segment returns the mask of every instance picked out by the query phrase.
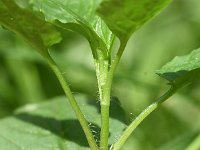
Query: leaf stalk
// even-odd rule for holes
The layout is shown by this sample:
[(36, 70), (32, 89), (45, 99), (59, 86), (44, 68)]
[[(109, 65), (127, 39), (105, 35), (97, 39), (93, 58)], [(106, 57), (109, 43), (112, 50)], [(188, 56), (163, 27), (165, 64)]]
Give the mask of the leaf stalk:
[(73, 95), (71, 90), (68, 85), (63, 75), (56, 64), (51, 57), (46, 58), (46, 59), (49, 65), (57, 77), (67, 97), (80, 123), (85, 134), (90, 147), (93, 150), (98, 150), (98, 147), (96, 143), (92, 133), (89, 127), (88, 123), (83, 114), (75, 99), (74, 95)]
[(140, 124), (146, 117), (152, 113), (155, 109), (159, 107), (161, 103), (162, 103), (174, 94), (179, 89), (176, 87), (172, 86), (167, 92), (160, 97), (159, 96), (158, 100), (150, 105), (139, 114), (136, 118), (126, 129), (122, 134), (120, 138), (118, 140), (114, 145), (112, 149), (113, 150), (120, 150), (121, 148), (124, 144), (128, 138), (132, 133)]

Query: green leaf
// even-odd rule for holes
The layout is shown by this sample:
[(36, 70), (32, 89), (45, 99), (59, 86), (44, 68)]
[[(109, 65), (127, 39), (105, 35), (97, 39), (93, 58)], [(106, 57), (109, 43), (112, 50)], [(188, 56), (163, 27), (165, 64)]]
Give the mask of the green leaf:
[(179, 86), (177, 87), (182, 86), (191, 82), (197, 80), (197, 78), (200, 74), (200, 49), (198, 49), (193, 51), (189, 54), (184, 56), (178, 56), (176, 57), (171, 61), (165, 65), (159, 70), (156, 71), (157, 74), (162, 77), (169, 81), (172, 85)]
[(68, 30), (72, 30), (76, 32), (78, 32), (86, 37), (89, 42), (91, 46), (94, 58), (102, 57), (106, 58), (109, 57), (110, 53), (110, 49), (113, 42), (113, 34), (99, 16), (96, 15), (96, 9), (101, 1), (102, 0), (64, 0), (66, 1), (60, 0), (31, 0), (31, 4), (32, 4), (34, 9), (41, 12), (45, 15), (46, 20), (51, 22), (57, 25), (58, 26)]
[(61, 38), (59, 32), (56, 31), (51, 25), (40, 18), (37, 17), (38, 14), (35, 14), (29, 10), (20, 8), (13, 0), (0, 0), (0, 25), (1, 25), (25, 39), (27, 41), (38, 50), (39, 53), (43, 55), (48, 55), (48, 48), (54, 44), (60, 42)]
[[(31, 104), (24, 107), (16, 111), (15, 115), (1, 120), (0, 123), (0, 141), (1, 149), (10, 150), (19, 150), (23, 149), (38, 150), (51, 150), (49, 149), (58, 150), (84, 150), (89, 149), (86, 139), (80, 125), (75, 116), (71, 108), (69, 103), (65, 97), (58, 97), (40, 104)], [(99, 141), (100, 123), (100, 112), (98, 109), (98, 103), (94, 100), (88, 100), (87, 96), (79, 95), (77, 99), (82, 111), (87, 119), (97, 141)], [(117, 104), (115, 100), (112, 100), (111, 107), (110, 132), (109, 143), (112, 144), (121, 133), (126, 126), (123, 121), (124, 121), (125, 115), (122, 109)], [(115, 115), (118, 111), (118, 116)]]
[(172, 1), (170, 0), (104, 0), (101, 4), (97, 11), (98, 13), (112, 31), (121, 41), (126, 40), (130, 37), (130, 35), (138, 29), (146, 22), (156, 15)]

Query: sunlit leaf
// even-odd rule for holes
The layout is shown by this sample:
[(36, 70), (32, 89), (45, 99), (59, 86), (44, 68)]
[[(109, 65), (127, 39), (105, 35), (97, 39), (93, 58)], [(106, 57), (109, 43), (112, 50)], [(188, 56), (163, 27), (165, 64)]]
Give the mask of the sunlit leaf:
[(81, 33), (83, 35), (87, 38), (90, 44), (92, 49), (93, 55), (96, 59), (99, 55), (99, 53), (105, 58), (106, 58), (110, 55), (110, 51), (109, 50), (112, 44), (113, 40), (113, 35), (106, 25), (99, 16), (96, 15), (96, 9), (101, 1), (102, 0), (64, 0), (66, 1), (60, 0), (31, 0), (31, 4), (32, 4), (34, 9), (38, 11), (41, 11), (45, 16), (46, 20), (50, 21), (59, 26), (66, 29)]
[(177, 86), (181, 86), (197, 80), (197, 76), (198, 78), (200, 74), (200, 49), (198, 49), (193, 51), (189, 54), (184, 56), (178, 56), (176, 57), (171, 61), (165, 65), (159, 70), (156, 71), (156, 73), (167, 80), (172, 84)]

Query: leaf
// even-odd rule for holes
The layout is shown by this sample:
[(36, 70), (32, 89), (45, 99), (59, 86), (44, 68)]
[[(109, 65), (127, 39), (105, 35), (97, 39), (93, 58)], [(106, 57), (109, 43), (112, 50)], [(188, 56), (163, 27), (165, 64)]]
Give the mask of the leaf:
[(59, 32), (56, 31), (51, 25), (40, 18), (39, 18), (32, 12), (26, 9), (23, 9), (18, 6), (13, 0), (0, 0), (0, 25), (1, 25), (25, 39), (27, 41), (38, 50), (39, 53), (43, 55), (48, 55), (48, 48), (54, 44), (58, 43), (61, 39)]
[(165, 65), (159, 70), (156, 71), (157, 74), (162, 77), (169, 81), (172, 84), (176, 86), (181, 86), (189, 83), (193, 81), (197, 80), (197, 78), (200, 74), (200, 49), (196, 49), (189, 54), (184, 56), (178, 56), (176, 57), (171, 61)]
[[(1, 149), (10, 150), (19, 150), (23, 149), (30, 150), (63, 150), (67, 149), (74, 150), (84, 150), (89, 149), (86, 139), (79, 123), (76, 118), (71, 108), (69, 103), (65, 97), (58, 97), (51, 100), (38, 104), (31, 104), (24, 107), (18, 110), (15, 115), (1, 120), (0, 123), (0, 144)], [(95, 138), (99, 141), (100, 123), (100, 114), (98, 108), (97, 110), (98, 105), (95, 100), (90, 100), (84, 95), (77, 96), (78, 102), (85, 116), (90, 122), (90, 127), (93, 131)], [(110, 119), (110, 124), (111, 126), (110, 131), (109, 144), (113, 143), (126, 126), (122, 121), (125, 117), (123, 110), (117, 105), (116, 101), (112, 101), (115, 103), (111, 103), (111, 108), (113, 108), (110, 115), (114, 117)], [(119, 116), (115, 116), (116, 112), (120, 112)]]
[(99, 16), (97, 16), (95, 11), (101, 0), (64, 0), (66, 1), (60, 0), (31, 0), (31, 4), (32, 4), (34, 9), (41, 12), (45, 15), (46, 20), (51, 22), (62, 28), (73, 31), (78, 32), (86, 37), (89, 42), (91, 46), (94, 58), (98, 59), (99, 57), (103, 57), (106, 59), (109, 57), (110, 53), (110, 49), (113, 42), (113, 34)]
[(121, 41), (126, 40), (130, 37), (130, 35), (138, 29), (146, 22), (152, 18), (156, 15), (172, 1), (170, 0), (104, 0), (101, 4), (97, 11), (98, 13), (112, 31)]

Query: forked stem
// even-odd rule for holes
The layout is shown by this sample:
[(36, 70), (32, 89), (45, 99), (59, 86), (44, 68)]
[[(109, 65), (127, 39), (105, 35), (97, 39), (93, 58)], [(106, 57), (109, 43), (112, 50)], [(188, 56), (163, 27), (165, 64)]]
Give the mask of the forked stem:
[(120, 150), (121, 148), (124, 144), (128, 138), (132, 133), (140, 124), (143, 120), (157, 108), (158, 108), (158, 106), (174, 94), (178, 89), (176, 87), (172, 86), (166, 93), (159, 98), (158, 99), (158, 100), (150, 105), (138, 115), (134, 121), (130, 124), (122, 134), (120, 138), (118, 140), (114, 145), (112, 149), (113, 150)]
[(75, 99), (75, 98), (65, 79), (55, 62), (50, 58), (50, 57), (46, 58), (46, 59), (49, 65), (57, 77), (67, 97), (80, 123), (85, 134), (90, 147), (93, 150), (98, 150), (98, 147), (96, 143), (92, 133), (89, 127), (88, 123), (83, 114)]
[[(99, 91), (103, 91), (98, 93), (101, 95), (100, 96), (101, 112), (101, 125), (100, 142), (100, 150), (106, 150), (108, 149), (108, 145), (109, 127), (109, 116), (110, 98), (111, 88), (112, 84), (113, 76), (119, 62), (126, 45), (127, 41), (125, 42), (121, 42), (119, 49), (115, 58), (112, 63), (110, 68), (107, 70), (103, 70), (103, 72), (97, 72), (97, 77), (100, 76), (105, 75), (105, 84), (102, 85), (104, 86), (99, 86)], [(97, 83), (100, 84), (101, 84), (101, 80), (100, 82)], [(97, 80), (99, 81), (99, 79)]]

